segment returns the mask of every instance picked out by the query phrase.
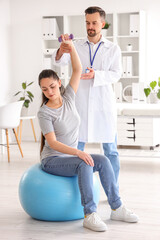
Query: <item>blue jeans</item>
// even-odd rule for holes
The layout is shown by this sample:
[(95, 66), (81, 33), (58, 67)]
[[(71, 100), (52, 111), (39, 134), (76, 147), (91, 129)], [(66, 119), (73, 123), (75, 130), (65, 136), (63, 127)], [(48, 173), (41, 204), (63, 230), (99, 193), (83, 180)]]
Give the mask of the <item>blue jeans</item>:
[(113, 170), (109, 160), (105, 156), (96, 154), (91, 154), (94, 161), (94, 167), (88, 165), (81, 159), (77, 157), (72, 156), (66, 157), (48, 157), (42, 160), (42, 169), (48, 173), (61, 176), (73, 176), (78, 175), (78, 182), (81, 195), (81, 202), (84, 209), (84, 213), (85, 215), (96, 211), (97, 207), (93, 199), (93, 172), (98, 171), (100, 177), (101, 183), (108, 198), (108, 201), (112, 209), (116, 209), (121, 206), (122, 202), (121, 202), (119, 194), (119, 190), (117, 186)]
[[(103, 145), (104, 155), (110, 160), (115, 176), (117, 184), (118, 184), (118, 180), (120, 168), (120, 164), (119, 155), (117, 148), (117, 137), (115, 137), (115, 142), (111, 143), (103, 143)], [(84, 151), (85, 145), (85, 143), (83, 142), (78, 142), (78, 146), (77, 148), (82, 151)]]

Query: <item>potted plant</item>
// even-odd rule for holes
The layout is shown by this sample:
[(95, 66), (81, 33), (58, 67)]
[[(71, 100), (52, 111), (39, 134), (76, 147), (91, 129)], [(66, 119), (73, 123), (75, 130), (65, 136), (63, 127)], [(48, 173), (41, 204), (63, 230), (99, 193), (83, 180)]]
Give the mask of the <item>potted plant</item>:
[(106, 21), (105, 20), (105, 24), (103, 28), (102, 29), (102, 34), (105, 38), (107, 35), (107, 31), (111, 24)]
[(20, 99), (19, 97), (19, 101), (24, 101), (22, 109), (21, 115), (27, 115), (27, 111), (25, 110), (28, 110), (29, 106), (30, 103), (33, 102), (34, 95), (29, 91), (27, 90), (29, 86), (33, 84), (33, 82), (31, 82), (27, 84), (27, 82), (23, 82), (22, 85), (22, 90), (17, 92), (14, 96), (16, 96), (20, 94), (21, 94)]
[(149, 86), (146, 88), (144, 88), (144, 92), (146, 96), (146, 97), (150, 96), (150, 103), (155, 103), (159, 102), (160, 98), (160, 78), (159, 76), (158, 81), (154, 81), (150, 82)]

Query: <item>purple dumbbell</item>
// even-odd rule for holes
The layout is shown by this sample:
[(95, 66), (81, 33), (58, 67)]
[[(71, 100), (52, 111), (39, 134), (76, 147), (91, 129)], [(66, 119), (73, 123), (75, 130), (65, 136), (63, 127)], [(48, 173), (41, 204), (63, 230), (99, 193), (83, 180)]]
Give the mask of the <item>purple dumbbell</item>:
[[(73, 39), (74, 38), (73, 34), (70, 34), (69, 37), (69, 39)], [(61, 35), (58, 39), (59, 42), (62, 42), (62, 38)]]

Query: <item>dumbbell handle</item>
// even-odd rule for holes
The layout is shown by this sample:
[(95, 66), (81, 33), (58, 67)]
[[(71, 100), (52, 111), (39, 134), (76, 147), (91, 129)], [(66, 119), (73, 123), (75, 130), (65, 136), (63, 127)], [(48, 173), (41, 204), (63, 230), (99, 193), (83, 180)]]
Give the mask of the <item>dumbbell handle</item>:
[[(70, 34), (69, 37), (69, 39), (73, 39), (74, 38), (73, 34)], [(58, 39), (59, 42), (62, 42), (62, 38), (61, 35)]]

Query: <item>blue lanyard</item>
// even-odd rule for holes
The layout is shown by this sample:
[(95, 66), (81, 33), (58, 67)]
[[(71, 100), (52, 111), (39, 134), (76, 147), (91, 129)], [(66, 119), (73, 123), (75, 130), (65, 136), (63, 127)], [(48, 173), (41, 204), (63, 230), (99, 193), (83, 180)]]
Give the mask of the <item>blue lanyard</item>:
[(95, 57), (98, 50), (102, 42), (100, 42), (93, 56), (93, 58), (91, 58), (91, 48), (89, 43), (87, 40), (87, 43), (89, 47), (90, 58), (90, 62), (91, 68), (92, 68)]

